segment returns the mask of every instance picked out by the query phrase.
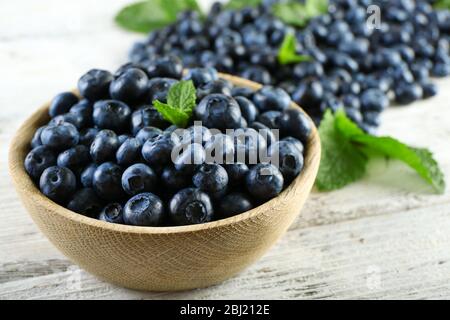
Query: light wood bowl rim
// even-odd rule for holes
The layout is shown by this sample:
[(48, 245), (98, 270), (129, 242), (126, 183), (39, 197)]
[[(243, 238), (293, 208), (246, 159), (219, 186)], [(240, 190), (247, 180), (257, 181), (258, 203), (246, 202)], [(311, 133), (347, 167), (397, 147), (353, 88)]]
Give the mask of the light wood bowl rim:
[[(319, 135), (314, 123), (308, 115), (312, 130), (307, 146), (305, 158), (305, 166), (300, 175), (284, 190), (276, 197), (263, 204), (248, 211), (229, 218), (223, 219), (202, 224), (179, 226), (149, 227), (145, 226), (135, 226), (115, 224), (102, 221), (79, 214), (59, 205), (43, 195), (26, 172), (23, 165), (24, 157), (20, 155), (20, 150), (31, 141), (31, 136), (29, 141), (23, 141), (23, 136), (27, 137), (33, 134), (37, 128), (35, 125), (38, 119), (43, 117), (43, 113), (48, 114), (48, 110), (50, 102), (47, 102), (23, 122), (12, 139), (9, 150), (9, 171), (17, 192), (27, 192), (27, 196), (39, 207), (43, 207), (64, 217), (79, 223), (106, 230), (123, 233), (146, 234), (162, 234), (187, 233), (216, 228), (238, 223), (251, 218), (266, 210), (260, 210), (264, 207), (276, 207), (278, 201), (283, 198), (283, 194), (293, 192), (295, 195), (295, 190), (306, 181), (307, 178), (312, 179), (316, 177), (320, 160), (321, 146)], [(262, 85), (242, 78), (220, 73), (220, 77), (230, 81), (235, 85), (256, 90), (262, 87)], [(292, 102), (291, 107), (301, 109), (298, 105)], [(311, 175), (305, 173), (311, 170), (316, 171)]]

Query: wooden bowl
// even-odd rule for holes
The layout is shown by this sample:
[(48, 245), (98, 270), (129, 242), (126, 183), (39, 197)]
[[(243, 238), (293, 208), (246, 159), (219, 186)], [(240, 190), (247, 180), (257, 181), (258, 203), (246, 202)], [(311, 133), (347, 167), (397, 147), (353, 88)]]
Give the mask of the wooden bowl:
[[(299, 213), (312, 188), (319, 167), (321, 147), (317, 131), (311, 120), (312, 133), (307, 145), (304, 170), (279, 196), (260, 206), (242, 214), (222, 220), (199, 225), (172, 227), (139, 227), (107, 223), (75, 213), (57, 204), (43, 196), (24, 170), (24, 159), (29, 150), (29, 144), (36, 129), (49, 121), (48, 103), (30, 117), (20, 128), (13, 139), (9, 153), (9, 169), (16, 189), (24, 205), (39, 228), (59, 250), (75, 263), (89, 272), (105, 280), (121, 286), (134, 289), (155, 291), (182, 290), (205, 287), (219, 283), (235, 275), (261, 257), (285, 232)], [(220, 75), (237, 85), (257, 89), (261, 86), (253, 82), (227, 75)]]

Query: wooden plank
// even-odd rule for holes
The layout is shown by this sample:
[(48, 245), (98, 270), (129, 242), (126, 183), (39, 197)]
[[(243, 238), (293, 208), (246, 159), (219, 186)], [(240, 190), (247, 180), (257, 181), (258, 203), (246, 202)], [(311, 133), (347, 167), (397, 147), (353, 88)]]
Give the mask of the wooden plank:
[(291, 230), (263, 259), (239, 276), (220, 285), (206, 289), (175, 293), (145, 293), (131, 291), (104, 283), (76, 268), (50, 274), (0, 284), (0, 299), (55, 298), (74, 299), (78, 298), (95, 299), (107, 298), (116, 299), (124, 298), (141, 299), (250, 299), (292, 299), (325, 298), (337, 299), (370, 298), (379, 299), (383, 298), (418, 299), (433, 297), (450, 298), (450, 253), (449, 248), (450, 209), (444, 205), (438, 205), (430, 208), (418, 209), (387, 216), (377, 216), (334, 224)]

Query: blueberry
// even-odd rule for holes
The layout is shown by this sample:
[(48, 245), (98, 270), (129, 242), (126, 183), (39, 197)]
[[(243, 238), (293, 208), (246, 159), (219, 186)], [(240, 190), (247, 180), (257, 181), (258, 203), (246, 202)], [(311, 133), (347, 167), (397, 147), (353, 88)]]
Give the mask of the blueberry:
[(62, 167), (52, 166), (44, 170), (40, 178), (39, 184), (41, 192), (46, 196), (52, 200), (60, 204), (63, 204), (72, 196), (76, 189), (76, 177), (70, 169)]
[(84, 121), (81, 114), (77, 113), (71, 113), (69, 112), (55, 117), (47, 124), (51, 125), (55, 125), (65, 123), (69, 123), (75, 126), (78, 130), (82, 129), (84, 125)]
[(77, 96), (71, 92), (63, 92), (54, 97), (50, 105), (49, 110), (49, 114), (52, 118), (58, 115), (67, 113), (73, 105), (75, 105), (79, 100)]
[(92, 188), (84, 188), (77, 191), (70, 199), (67, 205), (68, 209), (83, 215), (91, 217), (96, 217), (101, 209), (101, 201), (98, 197), (95, 192)]
[(446, 63), (442, 63), (440, 62), (435, 64), (431, 71), (431, 74), (436, 77), (444, 77), (449, 75), (450, 73), (450, 64)]
[(74, 171), (75, 171), (90, 162), (90, 157), (89, 150), (86, 146), (82, 145), (78, 145), (64, 151), (58, 155), (57, 160), (57, 165), (60, 167), (66, 167)]
[(78, 115), (80, 119), (80, 127), (84, 127), (83, 128), (91, 126), (93, 122), (92, 120), (92, 116), (93, 108), (91, 103), (87, 100), (82, 100), (70, 108), (70, 113), (72, 113)]
[(104, 129), (100, 131), (96, 136), (90, 147), (90, 155), (94, 162), (99, 163), (115, 159), (116, 152), (119, 147), (119, 141), (117, 135), (113, 131)]
[(242, 77), (255, 82), (265, 85), (270, 85), (272, 82), (272, 78), (268, 70), (264, 67), (255, 65), (250, 65), (252, 66), (248, 66), (242, 70), (239, 74)]
[(277, 196), (283, 189), (284, 179), (278, 168), (271, 164), (261, 164), (254, 165), (250, 170), (246, 177), (246, 184), (247, 190), (251, 195), (260, 200), (266, 201)]
[(421, 86), (417, 84), (401, 83), (396, 86), (395, 91), (395, 98), (397, 103), (402, 104), (408, 104), (420, 99), (423, 97), (423, 90)]
[(118, 132), (123, 132), (128, 129), (129, 119), (130, 119), (131, 111), (129, 107), (124, 103), (120, 101), (114, 100), (102, 100), (95, 103), (93, 109), (93, 119), (94, 123), (98, 128), (103, 129), (109, 129)]
[(119, 165), (124, 166), (128, 166), (138, 161), (141, 157), (141, 150), (142, 146), (138, 139), (134, 138), (128, 138), (121, 144), (116, 153), (116, 160)]
[(214, 212), (210, 197), (205, 193), (195, 188), (188, 188), (180, 191), (170, 200), (170, 218), (175, 225), (185, 225), (205, 223), (213, 220)]
[(169, 124), (157, 110), (152, 106), (145, 106), (137, 110), (132, 113), (131, 118), (131, 125), (133, 134), (137, 134), (138, 131), (143, 128), (148, 126), (163, 129), (168, 128)]
[(162, 134), (162, 130), (158, 128), (154, 127), (146, 126), (148, 127), (144, 127), (138, 131), (135, 137), (142, 145), (145, 144), (146, 141), (155, 139), (157, 137)]
[(292, 71), (292, 76), (297, 79), (299, 80), (303, 80), (304, 78), (311, 77), (320, 77), (324, 75), (324, 70), (322, 64), (319, 63), (315, 61), (311, 61), (313, 62), (303, 62), (296, 65)]
[(153, 191), (155, 189), (157, 181), (157, 177), (155, 173), (151, 168), (146, 165), (141, 163), (137, 163), (132, 165), (126, 169), (123, 173), (121, 178), (122, 186), (126, 193), (130, 195), (135, 195), (140, 193)]
[(389, 100), (388, 98), (381, 90), (377, 89), (368, 89), (363, 92), (360, 98), (361, 106), (361, 110), (366, 110), (381, 111), (385, 109), (389, 106)]
[(176, 79), (166, 78), (152, 78), (148, 83), (148, 89), (147, 87), (148, 97), (149, 97), (148, 101), (152, 102), (156, 100), (158, 100), (163, 103), (167, 102), (167, 98), (168, 92), (172, 86), (178, 82)]
[(206, 84), (213, 81), (218, 80), (218, 76), (217, 71), (213, 68), (191, 68), (193, 69), (189, 69), (185, 77), (184, 76), (184, 80), (192, 80), (195, 86), (198, 87)]
[(220, 201), (219, 208), (219, 214), (220, 218), (226, 218), (231, 217), (244, 212), (251, 210), (253, 207), (251, 200), (246, 194), (240, 193), (235, 192), (227, 195)]
[(284, 111), (280, 118), (280, 126), (282, 133), (286, 136), (291, 136), (299, 140), (303, 143), (307, 143), (312, 129), (311, 124), (309, 120), (305, 114), (301, 110), (291, 108)]
[(27, 172), (33, 179), (38, 180), (40, 177), (43, 171), (49, 167), (56, 165), (57, 160), (56, 156), (53, 151), (49, 148), (44, 146), (37, 146), (30, 151), (27, 155), (24, 162), (25, 169)]
[(142, 155), (146, 162), (152, 166), (156, 168), (160, 168), (171, 162), (172, 149), (173, 149), (175, 145), (175, 140), (173, 139), (173, 135), (165, 135), (161, 134), (153, 139), (148, 140), (142, 147)]
[(147, 74), (148, 74), (149, 78), (164, 77), (176, 79), (180, 79), (182, 75), (183, 68), (181, 60), (178, 57), (171, 55), (167, 56), (161, 57), (155, 59), (151, 61), (145, 65)]
[(226, 189), (228, 184), (228, 176), (226, 170), (221, 166), (217, 164), (204, 164), (199, 167), (197, 171), (194, 175), (192, 180), (194, 185), (201, 190), (208, 193), (214, 194), (222, 191)]
[(77, 128), (73, 125), (69, 123), (64, 122), (62, 123), (50, 124), (43, 129), (40, 136), (42, 144), (53, 149), (60, 150), (66, 149), (71, 147), (77, 145), (80, 137)]
[(236, 86), (237, 87), (233, 87), (231, 91), (232, 96), (237, 100), (237, 97), (241, 96), (247, 98), (248, 100), (252, 100), (253, 98), (254, 91), (251, 89), (246, 87), (242, 87)]
[(120, 100), (126, 103), (134, 103), (140, 101), (144, 96), (147, 90), (148, 78), (145, 72), (140, 69), (130, 68), (117, 78), (112, 81), (110, 85), (110, 94), (113, 99)]
[(175, 170), (183, 172), (187, 174), (195, 172), (196, 167), (204, 163), (206, 156), (204, 149), (202, 145), (194, 143), (184, 147), (180, 151), (179, 155), (175, 158), (174, 162)]
[(118, 136), (119, 144), (120, 146), (127, 140), (131, 138), (131, 136), (127, 134), (122, 134)]
[(344, 108), (345, 112), (348, 118), (357, 124), (361, 123), (363, 121), (363, 117), (359, 109), (351, 108)]
[(380, 125), (380, 112), (374, 111), (366, 111), (361, 115), (363, 115), (363, 119), (364, 123), (370, 126), (374, 126), (376, 127)]
[(211, 139), (205, 144), (204, 148), (206, 155), (206, 163), (211, 163), (215, 162), (220, 164), (228, 162), (233, 161), (234, 157), (234, 144), (233, 140), (230, 136), (223, 134), (219, 133), (211, 137)]
[(220, 130), (233, 129), (239, 128), (240, 126), (241, 113), (239, 105), (234, 98), (221, 94), (214, 94), (204, 97), (194, 110), (196, 118), (204, 123), (202, 124), (210, 128), (215, 128)]
[(242, 185), (245, 181), (245, 178), (249, 170), (248, 166), (244, 163), (242, 163), (236, 162), (238, 163), (233, 163), (225, 164), (224, 167), (228, 175), (229, 185), (235, 187), (233, 186), (238, 186)]
[(243, 129), (239, 129), (234, 131), (233, 135), (235, 142), (235, 159), (239, 162), (244, 162), (248, 164), (256, 164), (261, 157), (265, 155), (267, 144), (266, 140), (259, 132), (252, 128), (247, 128)]
[(92, 69), (85, 74), (79, 79), (78, 84), (78, 89), (81, 95), (82, 96), (90, 101), (96, 101), (102, 99), (108, 98), (109, 92), (109, 88), (111, 83), (114, 79), (113, 75), (108, 71), (96, 69)]
[(99, 131), (97, 128), (85, 128), (80, 131), (79, 145), (80, 144), (90, 147), (90, 146), (94, 140)]
[(317, 81), (308, 81), (299, 85), (299, 86), (293, 94), (292, 99), (298, 104), (305, 107), (310, 108), (320, 102), (323, 95), (323, 88), (321, 82)]
[(130, 225), (143, 226), (151, 226), (155, 227), (161, 225), (164, 218), (164, 205), (161, 199), (157, 196), (152, 193), (148, 192), (149, 193), (143, 193), (136, 195), (130, 199), (128, 201), (125, 205), (123, 211), (123, 218), (125, 223)]
[(261, 123), (271, 129), (280, 129), (280, 119), (282, 112), (278, 111), (266, 111), (258, 116), (257, 119), (258, 122)]
[(342, 96), (342, 103), (346, 108), (359, 109), (361, 105), (359, 97), (355, 95), (349, 94)]
[(324, 97), (323, 100), (320, 105), (320, 110), (323, 114), (327, 109), (333, 110), (331, 111), (335, 112), (343, 107), (342, 101), (332, 95), (328, 95)]
[(97, 168), (97, 165), (93, 163), (92, 163), (87, 166), (81, 171), (80, 180), (82, 185), (86, 188), (88, 188), (93, 186), (93, 177), (95, 172)]
[(168, 188), (171, 191), (175, 191), (180, 190), (186, 187), (190, 184), (191, 180), (191, 178), (182, 172), (176, 170), (172, 166), (168, 166), (163, 169), (161, 176), (161, 180), (164, 186)]
[(256, 121), (252, 123), (250, 127), (258, 131), (259, 134), (263, 137), (266, 142), (266, 145), (269, 146), (273, 143), (278, 140), (280, 135), (278, 129), (272, 129), (261, 123), (257, 121)]
[(424, 98), (428, 98), (436, 95), (437, 93), (437, 86), (433, 83), (425, 81), (421, 82), (421, 84), (423, 92), (423, 96)]
[(34, 134), (30, 144), (32, 149), (34, 149), (34, 148), (42, 145), (41, 136), (42, 131), (44, 130), (46, 126), (42, 126), (37, 129)]
[(121, 185), (122, 172), (122, 168), (118, 165), (111, 162), (105, 162), (98, 166), (94, 173), (92, 182), (94, 189), (99, 196), (103, 199), (116, 201), (124, 196), (124, 191)]
[(280, 111), (284, 110), (289, 107), (290, 103), (291, 103), (291, 99), (287, 93), (282, 89), (269, 86), (264, 86), (254, 94), (253, 101), (258, 109), (261, 111), (276, 110)]
[(130, 62), (121, 66), (115, 71), (114, 76), (115, 78), (120, 77), (123, 73), (129, 69), (134, 68), (140, 69), (144, 71), (142, 64)]
[(259, 112), (254, 103), (247, 98), (243, 96), (234, 96), (234, 97), (236, 101), (239, 105), (241, 112), (241, 113), (245, 120), (249, 123), (254, 122)]
[(197, 99), (200, 100), (204, 98), (206, 96), (212, 94), (222, 94), (226, 95), (231, 96), (231, 89), (232, 85), (227, 81), (223, 79), (220, 79), (209, 82), (201, 86), (197, 87)]
[(185, 130), (182, 131), (182, 135), (180, 136), (181, 144), (187, 145), (186, 144), (196, 143), (200, 144), (204, 146), (212, 137), (210, 130), (207, 127), (198, 125), (199, 124), (193, 124), (195, 125), (191, 126)]
[(106, 205), (101, 212), (98, 217), (99, 220), (111, 223), (122, 224), (124, 224), (123, 212), (123, 208), (121, 204), (119, 203), (111, 203), (107, 205)]
[(288, 141), (279, 141), (269, 146), (268, 153), (272, 160), (278, 161), (279, 169), (283, 176), (285, 180), (290, 181), (296, 177), (300, 173), (303, 168), (304, 164), (303, 154), (300, 152), (296, 146)]
[(303, 154), (305, 148), (302, 142), (299, 140), (293, 137), (289, 137), (289, 136), (282, 139), (280, 140), (283, 141), (288, 142), (292, 145), (297, 149), (299, 153)]

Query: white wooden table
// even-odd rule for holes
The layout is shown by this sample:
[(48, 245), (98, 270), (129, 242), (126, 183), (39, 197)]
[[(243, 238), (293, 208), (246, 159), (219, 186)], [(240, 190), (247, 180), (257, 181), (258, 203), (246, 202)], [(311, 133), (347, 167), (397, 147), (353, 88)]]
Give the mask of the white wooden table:
[[(258, 299), (361, 298), (385, 299), (389, 298), (412, 299), (450, 298), (450, 191), (439, 197), (409, 169), (395, 162), (388, 163), (383, 159), (370, 163), (370, 172), (363, 180), (337, 192), (312, 194), (299, 218), (277, 245), (257, 263), (235, 278), (215, 287), (179, 293), (147, 293), (131, 291), (102, 282), (76, 267), (56, 250), (34, 225), (14, 191), (7, 170), (7, 151), (9, 142), (16, 128), (32, 111), (58, 92), (74, 87), (80, 74), (92, 67), (114, 69), (126, 60), (126, 51), (139, 36), (119, 30), (113, 23), (112, 16), (126, 1), (95, 1), (21, 0), (23, 1), (0, 1), (0, 150), (0, 299), (88, 299), (117, 298), (133, 299), (206, 298), (237, 299), (254, 298)], [(450, 171), (450, 80), (439, 81), (440, 93), (436, 98), (403, 108), (392, 108), (384, 114), (381, 131), (414, 145), (432, 148), (448, 179)]]

